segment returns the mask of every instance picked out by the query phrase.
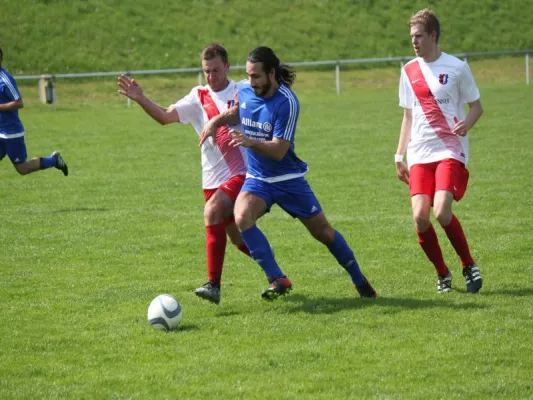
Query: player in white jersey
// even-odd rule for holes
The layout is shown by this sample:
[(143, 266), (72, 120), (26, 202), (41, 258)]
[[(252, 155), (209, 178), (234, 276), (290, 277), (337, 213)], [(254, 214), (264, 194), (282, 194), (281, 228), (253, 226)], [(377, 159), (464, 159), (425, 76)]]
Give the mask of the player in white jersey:
[[(195, 295), (219, 305), (222, 271), (227, 241), (226, 234), (235, 246), (245, 254), (250, 255), (234, 222), (233, 213), (234, 203), (244, 182), (247, 165), (246, 153), (241, 149), (230, 146), (231, 136), (227, 127), (217, 129), (216, 138), (218, 146), (212, 142), (206, 142), (201, 147), (202, 171), (202, 181), (205, 201), (204, 220), (206, 231), (206, 243), (208, 282), (195, 290)], [(206, 47), (202, 52), (201, 63), (208, 85), (194, 87), (189, 94), (167, 108), (154, 103), (144, 95), (141, 86), (133, 79), (121, 74), (118, 82), (120, 93), (137, 102), (147, 114), (162, 125), (178, 122), (191, 124), (199, 135), (204, 125), (215, 116), (233, 106), (238, 87), (236, 83), (226, 78), (230, 66), (225, 48), (216, 42)]]
[[(402, 68), (399, 88), (400, 106), (405, 108), (395, 160), (398, 179), (409, 183), (413, 214), (420, 245), (435, 268), (438, 276), (437, 287), (439, 292), (451, 291), (452, 275), (444, 261), (435, 230), (430, 221), (430, 210), (432, 206), (434, 214), (461, 260), (463, 274), (468, 292), (475, 293), (483, 286), (479, 268), (472, 257), (460, 222), (452, 212), (453, 200), (459, 201), (465, 193), (469, 175), (466, 165), (468, 158), (468, 132), (475, 124), (483, 112), (479, 92), (467, 63), (443, 52), (439, 49), (440, 24), (434, 13), (427, 8), (415, 14), (409, 22), (412, 42), (416, 57)], [(402, 161), (407, 150), (408, 166)], [(464, 104), (468, 104), (469, 110), (465, 117)]]

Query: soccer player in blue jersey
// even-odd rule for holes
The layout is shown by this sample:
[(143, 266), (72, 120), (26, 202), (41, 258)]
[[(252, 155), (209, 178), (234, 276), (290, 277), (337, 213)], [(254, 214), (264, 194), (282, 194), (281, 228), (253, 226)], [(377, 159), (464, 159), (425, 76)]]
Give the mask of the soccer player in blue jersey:
[(15, 80), (6, 69), (2, 68), (3, 56), (3, 52), (0, 47), (0, 161), (7, 155), (10, 159), (15, 168), (20, 175), (26, 175), (32, 172), (53, 167), (61, 170), (65, 176), (68, 175), (68, 167), (59, 152), (53, 152), (50, 156), (44, 157), (37, 157), (27, 160), (27, 152), (24, 137), (24, 127), (18, 115), (18, 109), (23, 108), (23, 103), (21, 95), (16, 84)]
[(299, 219), (315, 239), (326, 245), (338, 262), (349, 274), (361, 297), (377, 297), (376, 292), (362, 273), (352, 251), (341, 234), (329, 224), (319, 203), (304, 176), (308, 169), (307, 164), (296, 156), (294, 141), (300, 103), (291, 88), (296, 75), (289, 66), (282, 64), (271, 48), (259, 47), (249, 53), (246, 68), (249, 80), (241, 82), (236, 106), (214, 118), (206, 125), (201, 136), (201, 143), (214, 134), (217, 126), (242, 124), (243, 132), (231, 130), (232, 146), (242, 146), (248, 148), (248, 168), (245, 182), (236, 201), (234, 213), (237, 225), (252, 256), (265, 272), (270, 284), (262, 293), (263, 299), (272, 300), (291, 291), (293, 285), (280, 268), (267, 239), (255, 223), (276, 203), (293, 217)]

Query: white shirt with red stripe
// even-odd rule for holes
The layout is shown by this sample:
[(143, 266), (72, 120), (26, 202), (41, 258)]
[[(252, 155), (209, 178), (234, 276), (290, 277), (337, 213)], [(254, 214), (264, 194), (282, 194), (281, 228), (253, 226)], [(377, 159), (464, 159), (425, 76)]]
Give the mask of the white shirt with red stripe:
[(409, 167), (415, 164), (436, 162), (448, 158), (456, 159), (465, 164), (468, 160), (468, 136), (462, 137), (453, 134), (454, 117), (461, 121), (465, 119), (464, 103), (470, 103), (480, 99), (480, 94), (473, 76), (467, 63), (442, 51), (440, 56), (435, 62), (427, 63), (420, 57), (413, 59), (402, 68), (399, 88), (400, 106), (412, 110), (411, 138), (407, 150), (407, 157)]
[[(207, 140), (201, 147), (202, 177), (202, 185), (204, 189), (215, 189), (235, 175), (246, 175), (247, 164), (246, 151), (241, 147), (231, 147), (229, 143), (231, 139), (228, 127), (224, 126), (217, 129), (216, 140), (217, 144), (213, 143), (211, 139)], [(190, 123), (196, 131), (200, 135), (204, 126), (210, 119), (233, 106), (236, 93), (238, 92), (238, 84), (230, 80), (228, 85), (223, 91), (215, 92), (208, 85), (194, 87), (189, 94), (171, 106), (177, 110), (181, 124)]]

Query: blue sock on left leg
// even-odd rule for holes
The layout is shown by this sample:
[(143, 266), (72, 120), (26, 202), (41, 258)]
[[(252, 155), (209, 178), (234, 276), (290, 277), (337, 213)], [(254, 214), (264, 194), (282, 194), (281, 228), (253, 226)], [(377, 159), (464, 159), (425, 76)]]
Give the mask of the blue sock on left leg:
[(44, 157), (40, 157), (40, 169), (47, 169), (55, 166), (56, 162), (56, 159), (52, 156), (48, 156)]
[(246, 230), (241, 232), (242, 237), (249, 250), (252, 257), (261, 267), (270, 281), (274, 278), (281, 277), (285, 277), (285, 276), (277, 263), (275, 259), (271, 248), (267, 239), (255, 223), (253, 226)]
[(353, 282), (357, 286), (362, 285), (365, 279), (356, 260), (353, 252), (345, 240), (343, 236), (339, 232), (335, 230), (335, 234), (334, 241), (328, 248), (331, 253), (336, 259), (341, 266), (348, 272)]

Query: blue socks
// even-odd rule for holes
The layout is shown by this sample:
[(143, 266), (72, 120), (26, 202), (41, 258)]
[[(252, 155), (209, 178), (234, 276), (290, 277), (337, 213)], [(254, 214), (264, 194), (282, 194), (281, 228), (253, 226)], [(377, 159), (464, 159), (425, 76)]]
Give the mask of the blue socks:
[(47, 169), (55, 166), (56, 164), (56, 159), (52, 156), (48, 156), (44, 157), (40, 157), (40, 169)]
[[(252, 257), (261, 267), (269, 279), (285, 276), (275, 259), (271, 248), (267, 239), (255, 223), (251, 228), (241, 232), (242, 237), (249, 250)], [(331, 253), (342, 267), (348, 272), (354, 284), (359, 287), (364, 283), (365, 278), (360, 269), (353, 252), (350, 248), (342, 235), (336, 230), (334, 241), (328, 248)]]
[(335, 231), (335, 236), (334, 241), (328, 248), (331, 253), (336, 259), (341, 266), (348, 272), (353, 282), (356, 286), (360, 286), (365, 282), (365, 278), (360, 269), (353, 252), (350, 248), (342, 235), (337, 231)]
[(241, 232), (242, 237), (249, 250), (252, 257), (261, 267), (270, 281), (274, 278), (281, 277), (285, 277), (285, 276), (275, 260), (272, 250), (266, 237), (255, 224), (247, 230)]

